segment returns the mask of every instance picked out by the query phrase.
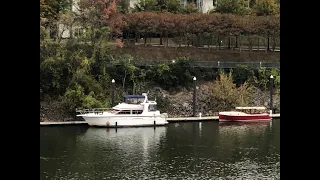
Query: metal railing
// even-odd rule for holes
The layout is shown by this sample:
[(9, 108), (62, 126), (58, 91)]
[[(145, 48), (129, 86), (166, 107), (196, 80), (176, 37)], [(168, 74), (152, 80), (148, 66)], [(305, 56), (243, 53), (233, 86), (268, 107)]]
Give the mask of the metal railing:
[(95, 108), (93, 109), (76, 109), (76, 112), (80, 114), (89, 114), (87, 113), (102, 114), (104, 112), (109, 111), (112, 109), (110, 108)]
[[(199, 67), (218, 68), (236, 68), (240, 66), (246, 66), (250, 68), (280, 68), (280, 62), (247, 62), (223, 61), (195, 61), (188, 63), (187, 67), (188, 66), (195, 67)], [(134, 65), (139, 66), (154, 66), (160, 64), (172, 64), (176, 62), (173, 60), (146, 60), (144, 61), (134, 61), (130, 62)], [(120, 63), (111, 63), (114, 65), (120, 65)]]

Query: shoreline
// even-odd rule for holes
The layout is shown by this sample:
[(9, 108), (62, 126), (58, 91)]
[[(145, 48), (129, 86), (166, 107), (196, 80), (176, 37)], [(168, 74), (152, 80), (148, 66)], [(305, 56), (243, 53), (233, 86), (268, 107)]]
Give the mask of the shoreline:
[[(154, 88), (152, 89), (150, 88), (149, 97), (150, 99), (157, 98), (158, 104), (159, 104), (158, 109), (162, 112), (166, 112), (170, 118), (187, 119), (192, 116), (193, 112), (193, 94), (191, 90), (183, 89), (175, 93), (171, 93), (165, 90), (160, 89), (160, 92), (156, 91), (159, 89)], [(40, 102), (40, 122), (61, 122), (80, 121), (84, 121), (84, 119), (73, 114), (68, 113), (62, 103), (58, 99), (47, 96)], [(203, 118), (208, 117), (217, 116), (218, 112), (222, 111), (226, 109), (225, 107), (220, 107), (217, 99), (212, 99), (211, 91), (212, 89), (212, 84), (209, 82), (204, 82), (199, 85), (199, 91), (197, 94), (197, 99), (196, 112), (201, 112)], [(268, 108), (270, 106), (269, 91), (263, 91), (255, 87), (252, 91), (250, 95), (251, 97), (248, 106), (263, 106)], [(275, 92), (273, 96), (273, 103), (274, 113), (280, 113), (280, 92)]]
[[(184, 122), (194, 122), (211, 121), (219, 121), (218, 116), (206, 116), (204, 117), (181, 117), (171, 118), (167, 118), (167, 120), (169, 123)], [(57, 125), (81, 125), (85, 124), (87, 125), (86, 121), (64, 121), (52, 122), (46, 121), (48, 122), (40, 122), (40, 126)], [(280, 113), (276, 113), (278, 114), (273, 114), (270, 116), (274, 119), (276, 119), (280, 118)]]

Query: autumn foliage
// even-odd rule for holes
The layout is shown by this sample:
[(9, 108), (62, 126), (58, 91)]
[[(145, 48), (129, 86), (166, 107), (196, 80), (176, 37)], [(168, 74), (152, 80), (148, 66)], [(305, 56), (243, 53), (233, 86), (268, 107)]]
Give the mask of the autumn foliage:
[(117, 15), (122, 17), (122, 26), (120, 27), (123, 32), (137, 33), (140, 34), (152, 33), (164, 35), (168, 34), (177, 35), (184, 35), (188, 33), (199, 35), (204, 33), (214, 36), (229, 36), (248, 35), (271, 36), (280, 36), (280, 18), (272, 16), (239, 16), (228, 14), (204, 14), (200, 13), (188, 14), (159, 13), (155, 12), (140, 12), (136, 13)]

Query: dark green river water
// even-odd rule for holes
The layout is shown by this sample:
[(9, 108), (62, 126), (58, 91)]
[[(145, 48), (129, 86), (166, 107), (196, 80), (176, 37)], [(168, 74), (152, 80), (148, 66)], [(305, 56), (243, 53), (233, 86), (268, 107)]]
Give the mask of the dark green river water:
[(95, 179), (99, 180), (110, 179), (191, 179), (280, 179), (280, 119), (275, 119), (269, 123), (236, 123), (202, 122), (170, 123), (164, 127), (125, 128), (113, 129), (90, 127), (85, 125), (71, 126), (40, 127), (40, 179), (65, 179), (84, 180)]

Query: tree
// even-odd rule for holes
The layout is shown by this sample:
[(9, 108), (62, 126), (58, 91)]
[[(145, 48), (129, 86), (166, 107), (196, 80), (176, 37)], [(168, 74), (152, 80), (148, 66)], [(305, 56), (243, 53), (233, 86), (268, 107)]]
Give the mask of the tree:
[(52, 15), (50, 14), (52, 10), (50, 6), (47, 4), (46, 3), (44, 0), (40, 0), (40, 20), (43, 19), (48, 18), (48, 17)]
[(221, 71), (220, 73), (220, 77), (215, 80), (212, 84), (212, 95), (213, 99), (217, 102), (220, 102), (216, 105), (222, 110), (224, 109), (226, 110), (231, 109), (237, 106), (246, 106), (249, 104), (251, 97), (251, 91), (252, 89), (246, 82), (238, 87), (233, 82), (232, 73), (226, 74), (225, 73)]
[(137, 4), (133, 5), (135, 6), (134, 9), (136, 12), (147, 11), (160, 11), (160, 7), (158, 5), (158, 1), (156, 0), (139, 0)]
[(45, 28), (50, 30), (50, 37), (52, 38), (56, 38), (58, 33), (58, 28), (57, 23), (59, 20), (60, 14), (63, 13), (64, 13), (71, 9), (72, 5), (72, 0), (40, 0), (40, 18), (44, 18), (46, 19)]
[(224, 14), (244, 14), (245, 10), (245, 8), (243, 4), (241, 2), (243, 1), (237, 0), (219, 0), (217, 4), (217, 6), (215, 10), (216, 12)]
[[(118, 16), (116, 12), (116, 5), (115, 0), (104, 1), (102, 0), (80, 0), (79, 5), (79, 12), (76, 13), (60, 11), (58, 18), (54, 25), (60, 24), (68, 26), (72, 26), (75, 23), (85, 29), (88, 36), (84, 36), (81, 42), (76, 39), (70, 39), (63, 43), (57, 43), (60, 41), (50, 41), (46, 40), (46, 32), (42, 24), (46, 22), (45, 15), (49, 8), (44, 1), (39, 1), (42, 8), (39, 15), (44, 17), (40, 19), (40, 92), (48, 95), (65, 97), (66, 101), (70, 101), (69, 105), (74, 105), (86, 107), (90, 107), (94, 105), (99, 105), (99, 102), (106, 100), (106, 95), (110, 88), (105, 82), (111, 81), (106, 71), (106, 63), (108, 55), (108, 46), (110, 32), (115, 33), (119, 33), (119, 28), (122, 24), (122, 16)], [(79, 96), (77, 102), (72, 102), (73, 94), (81, 94), (83, 91), (83, 96)], [(122, 41), (116, 40), (120, 46)], [(75, 107), (70, 106), (71, 110)], [(64, 103), (68, 105), (69, 102)]]
[(188, 3), (188, 4), (181, 8), (181, 13), (185, 14), (189, 14), (199, 12), (198, 8), (197, 8), (196, 4), (192, 3)]
[(253, 6), (254, 12), (255, 12), (257, 16), (261, 16), (278, 15), (280, 12), (280, 2), (278, 3), (274, 0), (257, 0), (256, 4)]
[(85, 30), (86, 34), (84, 37), (86, 42), (89, 41), (94, 47), (96, 44), (100, 47), (105, 44), (109, 39), (110, 35), (117, 38), (121, 34), (120, 29), (123, 25), (122, 16), (118, 15), (117, 11), (116, 0), (101, 1), (103, 0), (80, 0), (79, 4), (80, 10), (78, 14), (77, 20), (80, 26)]
[(172, 13), (176, 13), (181, 12), (181, 9), (180, 0), (169, 0), (165, 3), (167, 3), (167, 11)]
[(74, 13), (69, 11), (70, 12), (60, 13), (59, 16), (57, 23), (58, 28), (59, 26), (59, 31), (56, 38), (59, 44), (61, 40), (64, 32), (67, 31), (69, 31), (70, 36), (72, 37), (72, 30), (71, 30), (75, 22), (75, 15)]
[(119, 0), (117, 4), (118, 6), (117, 5), (118, 12), (123, 13), (128, 13), (129, 11), (130, 5), (129, 1), (131, 0)]

